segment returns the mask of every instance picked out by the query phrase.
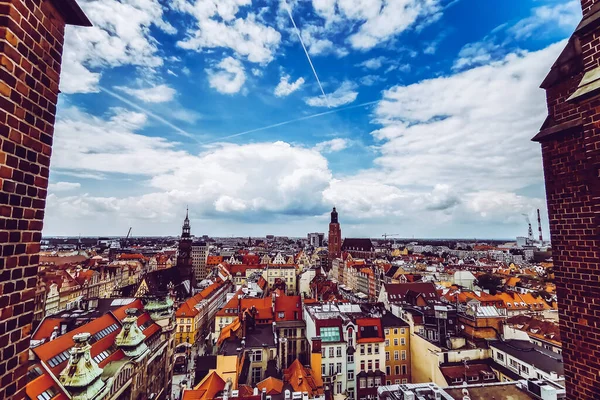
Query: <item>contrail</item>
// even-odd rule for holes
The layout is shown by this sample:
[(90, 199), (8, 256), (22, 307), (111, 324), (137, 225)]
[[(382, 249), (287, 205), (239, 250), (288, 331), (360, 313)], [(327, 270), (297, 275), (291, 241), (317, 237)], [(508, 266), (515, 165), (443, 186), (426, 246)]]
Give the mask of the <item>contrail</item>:
[(284, 0), (286, 10), (292, 23), (303, 49), (306, 55), (308, 61), (313, 72), (328, 108), (331, 108), (328, 100), (313, 64), (302, 38), (299, 30), (297, 27), (292, 15), (291, 10), (288, 5), (287, 0)]
[(104, 92), (114, 97), (150, 117), (170, 127), (174, 130), (181, 135), (194, 140), (198, 142), (197, 138), (160, 116), (149, 111), (143, 108), (137, 104), (118, 94), (110, 90), (100, 86), (99, 89)]
[(200, 143), (203, 144), (208, 144), (248, 134), (281, 126), (289, 124), (296, 122), (310, 119), (351, 109), (363, 107), (379, 103), (382, 100), (377, 100), (359, 104), (327, 111), (306, 116), (270, 125), (226, 136), (218, 138), (214, 140), (208, 142)]

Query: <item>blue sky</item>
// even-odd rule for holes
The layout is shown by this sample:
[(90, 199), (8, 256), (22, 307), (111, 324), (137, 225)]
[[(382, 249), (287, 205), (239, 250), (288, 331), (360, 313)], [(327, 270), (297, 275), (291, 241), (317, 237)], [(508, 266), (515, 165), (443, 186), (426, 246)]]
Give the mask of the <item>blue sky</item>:
[(326, 231), (331, 206), (338, 207), (344, 236), (377, 236), (392, 231), (406, 237), (464, 237), (509, 238), (526, 233), (525, 213), (533, 218), (536, 208), (546, 209), (539, 146), (530, 142), (546, 116), (543, 90), (537, 88), (581, 17), (578, 1), (530, 0), (306, 0), (302, 1), (210, 0), (80, 0), (83, 9), (94, 24), (93, 28), (68, 27), (64, 51), (61, 90), (44, 235), (122, 235), (132, 226), (134, 235), (177, 235), (188, 204), (194, 233), (218, 236), (276, 234), (303, 237), (306, 232)]

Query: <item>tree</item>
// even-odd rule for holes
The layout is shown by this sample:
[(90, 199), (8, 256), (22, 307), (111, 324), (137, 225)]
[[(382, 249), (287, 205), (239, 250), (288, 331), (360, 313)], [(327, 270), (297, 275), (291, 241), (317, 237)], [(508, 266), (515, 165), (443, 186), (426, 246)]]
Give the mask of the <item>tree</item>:
[(500, 286), (502, 285), (502, 279), (499, 277), (491, 274), (487, 273), (481, 276), (474, 282), (477, 286), (483, 289), (489, 290), (490, 294), (495, 294)]

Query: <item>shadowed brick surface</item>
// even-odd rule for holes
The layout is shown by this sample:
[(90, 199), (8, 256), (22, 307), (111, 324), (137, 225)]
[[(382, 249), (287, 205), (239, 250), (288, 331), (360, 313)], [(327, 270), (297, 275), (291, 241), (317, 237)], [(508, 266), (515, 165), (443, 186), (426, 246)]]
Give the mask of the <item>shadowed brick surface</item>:
[(0, 256), (0, 399), (20, 399), (25, 397), (25, 392), (28, 351), (37, 276), (38, 257), (47, 191), (51, 149), (53, 137), (65, 21), (49, 1), (16, 0), (0, 1)]
[[(549, 116), (544, 128), (564, 126), (568, 123), (570, 127), (540, 139), (542, 151), (556, 280), (568, 399), (600, 399), (600, 99), (597, 95), (575, 101), (567, 100), (577, 88), (584, 73), (600, 66), (600, 26), (592, 26), (588, 29), (576, 31), (571, 39), (566, 51), (561, 55), (543, 86), (546, 90)], [(592, 15), (600, 5), (597, 0), (582, 0), (583, 18)]]

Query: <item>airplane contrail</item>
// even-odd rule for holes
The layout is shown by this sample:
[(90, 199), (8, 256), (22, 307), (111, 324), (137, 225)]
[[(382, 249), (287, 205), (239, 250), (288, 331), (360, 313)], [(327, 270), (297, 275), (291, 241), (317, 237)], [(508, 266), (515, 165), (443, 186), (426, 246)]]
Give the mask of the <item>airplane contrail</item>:
[(137, 104), (122, 96), (110, 90), (103, 87), (99, 86), (99, 89), (113, 97), (114, 97), (150, 117), (172, 128), (179, 134), (188, 138), (190, 138), (198, 142), (198, 139), (189, 133), (173, 124), (162, 117), (152, 112), (145, 109)]
[(325, 115), (331, 114), (351, 109), (363, 107), (379, 103), (382, 100), (376, 100), (346, 107), (339, 108), (323, 112), (314, 114), (285, 121), (258, 128), (253, 129), (238, 133), (218, 138), (214, 140), (202, 143), (200, 144), (208, 144), (222, 141), (223, 140), (245, 135), (248, 134), (277, 127), (289, 124), (296, 122), (310, 119)]
[(328, 108), (330, 108), (329, 101), (325, 93), (322, 85), (318, 76), (318, 75), (307, 50), (304, 43), (299, 30), (297, 27), (292, 15), (291, 10), (286, 0), (284, 0), (286, 10), (292, 23), (306, 56), (312, 70), (319, 86)]

